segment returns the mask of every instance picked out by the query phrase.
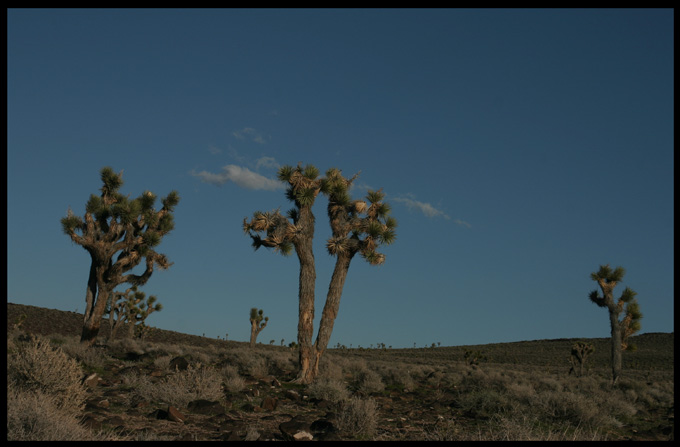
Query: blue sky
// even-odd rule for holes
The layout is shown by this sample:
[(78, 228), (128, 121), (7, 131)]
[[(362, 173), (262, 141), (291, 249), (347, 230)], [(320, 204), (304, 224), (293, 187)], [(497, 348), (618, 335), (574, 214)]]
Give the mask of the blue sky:
[[(296, 340), (299, 261), (263, 249), (254, 251), (241, 223), (256, 210), (291, 209), (275, 173), (280, 165), (313, 164), (323, 172), (334, 166), (348, 176), (360, 172), (352, 196), (360, 199), (369, 188), (382, 188), (398, 222), (396, 243), (384, 248), (386, 264), (374, 268), (357, 257), (351, 265), (330, 344), (412, 346), (481, 344), (541, 339), (609, 336), (608, 314), (587, 298), (596, 285), (588, 276), (602, 264), (625, 267), (627, 273), (616, 297), (626, 285), (637, 291), (643, 318), (641, 332), (674, 332), (673, 181), (673, 9), (571, 9), (239, 10), (9, 9), (7, 13), (7, 160), (8, 240), (7, 301), (83, 313), (90, 256), (61, 232), (60, 220), (70, 207), (82, 217), (88, 196), (100, 192), (99, 170), (105, 166), (124, 171), (122, 193), (136, 197), (147, 189), (162, 197), (176, 189), (182, 198), (175, 211), (175, 228), (158, 247), (175, 264), (167, 271), (156, 271), (141, 291), (158, 297), (165, 309), (148, 317), (150, 325), (186, 333), (248, 341), (250, 307), (262, 308), (270, 321), (257, 340), (265, 343)], [(324, 243), (330, 233), (323, 196), (316, 201), (316, 332), (333, 265)]]

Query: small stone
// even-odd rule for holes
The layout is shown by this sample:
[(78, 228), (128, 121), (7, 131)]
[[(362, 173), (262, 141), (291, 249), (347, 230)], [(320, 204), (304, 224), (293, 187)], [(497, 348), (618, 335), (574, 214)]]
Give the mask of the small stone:
[(168, 415), (168, 419), (172, 421), (182, 423), (186, 420), (186, 416), (184, 415), (180, 412), (175, 407), (171, 406), (169, 406), (167, 411)]

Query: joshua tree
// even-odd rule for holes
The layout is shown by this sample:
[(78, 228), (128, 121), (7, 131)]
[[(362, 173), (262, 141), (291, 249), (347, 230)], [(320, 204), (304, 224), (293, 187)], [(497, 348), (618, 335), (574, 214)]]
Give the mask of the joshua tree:
[[(375, 251), (382, 244), (390, 244), (394, 239), (395, 220), (387, 215), (391, 209), (382, 201), (384, 194), (380, 191), (369, 191), (367, 198), (371, 205), (361, 200), (350, 200), (349, 187), (356, 176), (346, 180), (337, 169), (328, 170), (325, 178), (318, 179), (319, 170), (310, 164), (303, 168), (300, 164), (295, 168), (286, 165), (280, 169), (278, 175), (279, 179), (288, 183), (287, 196), (296, 206), (288, 212), (287, 219), (278, 212), (255, 212), (250, 222), (244, 219), (244, 231), (252, 237), (255, 249), (265, 246), (286, 255), (295, 249), (300, 263), (298, 339), (300, 371), (297, 381), (301, 383), (311, 383), (318, 374), (319, 361), (327, 347), (338, 310), (344, 284), (351, 260), (358, 253), (371, 264), (378, 265), (384, 263), (385, 255)], [(330, 254), (336, 257), (336, 264), (330, 283), (316, 342), (312, 345), (314, 311), (314, 295), (315, 269), (312, 243), (314, 232), (314, 218), (311, 208), (319, 192), (329, 195), (328, 212), (333, 236), (327, 241), (327, 248)], [(265, 233), (265, 238), (261, 237), (258, 233)]]
[[(179, 200), (178, 192), (172, 191), (162, 202), (163, 206), (158, 212), (154, 207), (156, 196), (147, 190), (133, 201), (120, 193), (118, 189), (123, 185), (122, 172), (117, 174), (109, 167), (105, 167), (100, 171), (102, 183), (101, 196), (91, 195), (87, 203), (84, 219), (77, 216), (69, 209), (66, 217), (61, 219), (62, 229), (75, 243), (82, 246), (92, 256), (86, 291), (86, 305), (81, 342), (91, 345), (95, 342), (106, 306), (112, 291), (120, 284), (127, 283), (138, 286), (144, 285), (152, 275), (155, 265), (164, 270), (172, 264), (164, 254), (156, 253), (155, 248), (174, 227), (173, 211)], [(140, 275), (128, 273), (139, 264), (145, 259), (145, 271)]]
[[(591, 273), (591, 279), (597, 282), (601, 289), (603, 295), (599, 296), (597, 289), (590, 292), (589, 297), (591, 301), (600, 307), (606, 307), (609, 312), (612, 343), (611, 352), (612, 374), (612, 384), (616, 384), (622, 368), (622, 350), (635, 350), (634, 346), (628, 344), (628, 337), (641, 329), (640, 320), (642, 316), (635, 296), (638, 294), (628, 287), (626, 287), (617, 301), (614, 300), (613, 292), (618, 282), (621, 282), (626, 271), (620, 266), (613, 270), (608, 265), (601, 265), (598, 271)], [(622, 312), (624, 313), (623, 319), (619, 319)]]
[(583, 372), (585, 363), (587, 359), (595, 350), (594, 345), (582, 341), (578, 341), (572, 346), (571, 351), (571, 355), (570, 359), (572, 366), (570, 372), (571, 374), (572, 370), (576, 376), (579, 377), (583, 376)]
[(136, 324), (144, 328), (146, 318), (153, 312), (162, 310), (163, 306), (159, 303), (153, 304), (158, 300), (156, 296), (152, 295), (147, 298), (144, 292), (138, 291), (137, 286), (133, 286), (124, 292), (114, 292), (112, 299), (114, 303), (109, 311), (109, 318), (111, 330), (111, 338), (114, 339), (123, 322), (127, 324), (127, 337), (131, 339), (134, 334)]
[(322, 192), (328, 196), (328, 213), (332, 234), (326, 245), (329, 254), (336, 257), (336, 263), (331, 279), (315, 345), (311, 376), (312, 380), (318, 375), (320, 360), (327, 347), (338, 311), (344, 285), (352, 259), (358, 254), (371, 265), (382, 265), (385, 261), (385, 255), (376, 250), (382, 245), (389, 245), (396, 239), (395, 230), (397, 223), (393, 217), (389, 216), (391, 209), (389, 205), (383, 201), (385, 194), (381, 191), (369, 191), (365, 200), (351, 200), (349, 193), (350, 185), (357, 178), (358, 174), (349, 179), (344, 178), (340, 170), (334, 168), (327, 171), (323, 184)]
[(263, 309), (258, 310), (257, 308), (251, 308), (250, 313), (251, 332), (250, 341), (250, 346), (251, 348), (255, 347), (256, 341), (257, 336), (266, 326), (268, 322), (268, 317), (263, 316)]
[(466, 350), (464, 354), (464, 358), (467, 364), (471, 366), (475, 366), (476, 365), (481, 361), (486, 360), (486, 356), (480, 351), (476, 351)]
[[(316, 270), (312, 246), (314, 231), (314, 216), (312, 212), (312, 206), (321, 188), (321, 182), (318, 178), (319, 170), (310, 164), (303, 168), (299, 163), (296, 169), (286, 165), (279, 169), (278, 179), (288, 183), (287, 198), (295, 204), (295, 208), (288, 211), (288, 219), (277, 210), (272, 212), (255, 212), (250, 222), (244, 219), (243, 225), (244, 231), (253, 239), (253, 245), (256, 250), (262, 246), (267, 247), (288, 256), (294, 248), (300, 264), (299, 287), (299, 308), (298, 337), (300, 372), (299, 381), (303, 381), (306, 373), (309, 369), (312, 356), (312, 345)], [(261, 239), (259, 232), (264, 232), (267, 236)]]

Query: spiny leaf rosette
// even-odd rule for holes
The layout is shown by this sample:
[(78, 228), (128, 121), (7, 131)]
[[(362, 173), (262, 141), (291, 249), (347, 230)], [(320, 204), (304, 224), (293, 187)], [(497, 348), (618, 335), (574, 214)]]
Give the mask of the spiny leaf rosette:
[[(62, 230), (75, 243), (83, 247), (91, 256), (91, 263), (86, 292), (86, 306), (81, 342), (91, 344), (95, 342), (109, 297), (116, 286), (125, 283), (137, 286), (144, 285), (150, 278), (156, 266), (161, 269), (167, 269), (171, 264), (165, 255), (157, 252), (156, 248), (164, 237), (174, 228), (173, 212), (180, 199), (177, 192), (173, 191), (161, 200), (162, 208), (157, 211), (154, 206), (157, 197), (151, 191), (146, 191), (136, 198), (131, 200), (118, 191), (123, 184), (122, 173), (117, 174), (109, 167), (103, 167), (100, 172), (102, 185), (100, 197), (92, 194), (87, 202), (84, 218), (77, 216), (69, 209), (66, 217), (61, 219)], [(145, 270), (139, 275), (129, 272), (135, 267), (144, 261)]]
[[(324, 178), (318, 178), (319, 172), (313, 165), (294, 167), (288, 166), (281, 167), (278, 174), (279, 179), (289, 184), (285, 196), (296, 205), (284, 216), (277, 210), (270, 212), (256, 211), (250, 221), (244, 219), (243, 228), (253, 241), (254, 248), (267, 247), (287, 256), (295, 249), (300, 263), (298, 342), (299, 350), (300, 372), (297, 381), (301, 383), (310, 383), (317, 377), (320, 359), (327, 346), (337, 314), (346, 276), (352, 259), (357, 253), (373, 266), (385, 263), (385, 255), (377, 250), (382, 245), (391, 244), (395, 239), (396, 220), (390, 216), (390, 206), (383, 201), (385, 194), (381, 191), (369, 191), (365, 200), (352, 200), (349, 193), (352, 182), (357, 178), (358, 174), (349, 179), (343, 177), (339, 169), (329, 169)], [(314, 311), (315, 268), (312, 247), (315, 220), (311, 208), (320, 191), (328, 197), (328, 215), (332, 233), (326, 244), (329, 254), (337, 258), (323, 311), (316, 342), (312, 345)]]
[[(625, 271), (622, 266), (613, 269), (608, 265), (601, 265), (598, 271), (591, 273), (591, 279), (597, 282), (602, 292), (601, 297), (596, 289), (589, 293), (589, 299), (598, 306), (607, 308), (609, 312), (612, 341), (612, 384), (616, 383), (622, 368), (622, 350), (635, 350), (633, 345), (628, 345), (628, 337), (641, 329), (640, 320), (643, 316), (635, 297), (638, 294), (628, 287), (624, 289), (619, 299), (615, 301), (613, 293), (617, 284), (622, 281)], [(622, 312), (624, 316), (620, 319)]]

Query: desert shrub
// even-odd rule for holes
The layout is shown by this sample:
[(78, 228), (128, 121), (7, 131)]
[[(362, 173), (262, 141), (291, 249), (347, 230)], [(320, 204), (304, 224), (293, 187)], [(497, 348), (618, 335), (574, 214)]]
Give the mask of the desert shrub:
[(117, 440), (114, 434), (101, 432), (95, 433), (80, 424), (75, 416), (64, 411), (61, 407), (63, 403), (59, 398), (52, 394), (45, 393), (37, 389), (25, 390), (9, 384), (7, 395), (7, 441), (66, 441)]
[(353, 387), (357, 390), (367, 394), (377, 393), (382, 392), (385, 388), (380, 375), (375, 371), (368, 369), (363, 369), (355, 372), (352, 382)]
[(268, 362), (266, 358), (262, 356), (252, 356), (247, 362), (244, 366), (246, 373), (251, 376), (257, 378), (261, 378), (269, 375), (269, 366)]
[(81, 343), (78, 337), (73, 337), (69, 339), (65, 339), (60, 346), (64, 352), (84, 365), (93, 369), (98, 369), (103, 367), (110, 358), (110, 356), (101, 348)]
[(163, 371), (164, 370), (168, 370), (171, 360), (175, 357), (171, 355), (162, 355), (158, 357), (156, 357), (153, 361), (153, 365), (158, 369)]
[(86, 397), (86, 391), (81, 382), (84, 374), (76, 360), (68, 357), (60, 348), (51, 346), (47, 340), (36, 336), (31, 336), (28, 341), (16, 345), (14, 350), (8, 353), (7, 360), (7, 374), (8, 382), (20, 389), (28, 391), (38, 391), (54, 397), (54, 401), (57, 407), (68, 413), (76, 413), (82, 406)]
[(390, 366), (381, 368), (380, 373), (384, 384), (403, 391), (407, 390), (411, 391), (415, 389), (417, 386), (416, 382), (409, 372), (407, 365), (402, 365), (400, 366)]
[(339, 402), (347, 400), (350, 395), (349, 391), (343, 381), (335, 378), (319, 377), (315, 381), (307, 386), (306, 391), (310, 397), (335, 402)]
[(241, 391), (245, 388), (246, 384), (245, 380), (241, 377), (236, 366), (229, 365), (225, 365), (221, 370), (224, 385), (225, 389), (232, 393), (236, 393)]
[(289, 349), (285, 351), (274, 351), (266, 353), (267, 360), (269, 367), (269, 372), (272, 374), (281, 374), (296, 370), (297, 366), (297, 356), (293, 354)]
[(358, 439), (369, 439), (373, 437), (376, 431), (378, 420), (378, 407), (376, 401), (370, 397), (365, 399), (357, 397), (353, 397), (343, 404), (337, 415), (337, 421), (338, 429), (342, 432), (350, 435)]
[(190, 365), (187, 369), (167, 376), (161, 381), (154, 383), (145, 376), (138, 376), (136, 386), (133, 390), (142, 398), (162, 402), (179, 407), (184, 407), (193, 400), (202, 399), (214, 401), (223, 398), (221, 373), (214, 368), (205, 367), (200, 364), (194, 366)]
[(341, 381), (343, 380), (344, 376), (342, 366), (325, 358), (322, 358), (320, 367), (319, 368), (319, 377)]
[(459, 396), (458, 402), (465, 411), (475, 417), (489, 417), (496, 414), (511, 411), (513, 402), (509, 398), (507, 394), (494, 389), (480, 389), (464, 393)]
[(616, 425), (610, 412), (606, 409), (600, 408), (593, 399), (585, 395), (571, 392), (543, 392), (534, 401), (534, 409), (540, 411), (544, 416), (544, 418), (550, 421), (560, 421), (567, 422), (574, 426), (598, 427)]
[(638, 392), (638, 401), (647, 406), (648, 408), (661, 406), (662, 407), (669, 407), (674, 405), (674, 384), (671, 382), (655, 382), (648, 385), (648, 386)]

